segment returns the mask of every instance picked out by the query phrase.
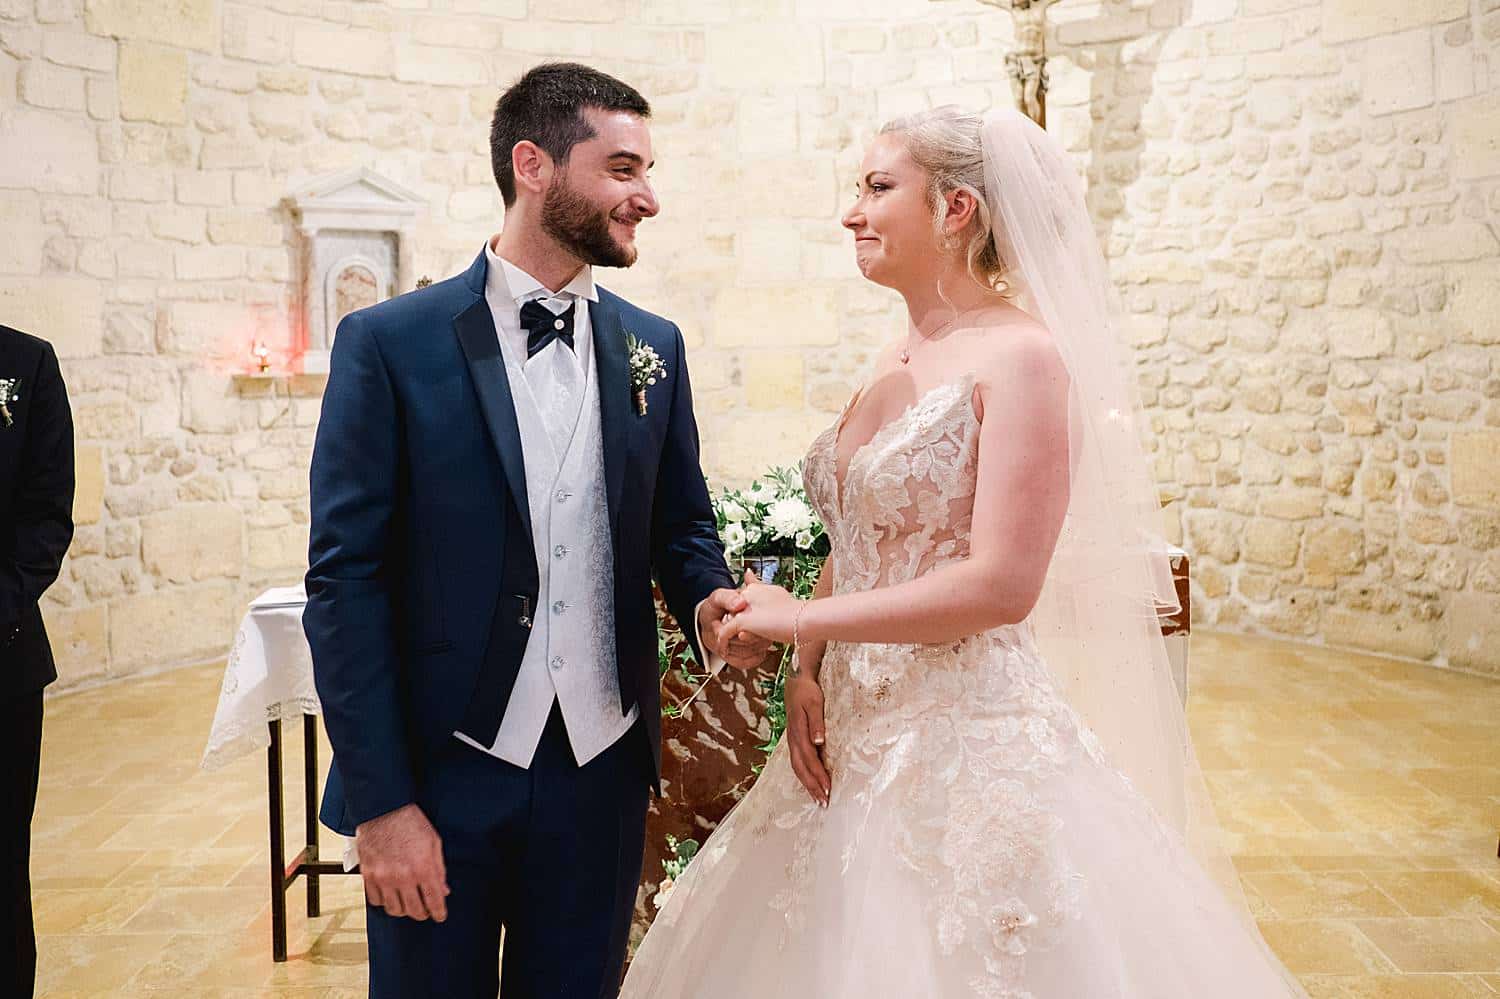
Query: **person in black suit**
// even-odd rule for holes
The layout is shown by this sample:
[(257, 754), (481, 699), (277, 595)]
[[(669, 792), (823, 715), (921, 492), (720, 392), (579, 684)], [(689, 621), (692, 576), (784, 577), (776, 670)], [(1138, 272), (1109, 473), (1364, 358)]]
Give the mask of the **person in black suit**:
[(39, 779), (44, 687), (56, 678), (55, 665), (37, 600), (57, 576), (73, 535), (72, 509), (75, 481), (72, 417), (56, 354), (49, 342), (0, 325), (0, 761), (0, 910), (0, 995), (19, 998), (33, 995), (37, 961), (29, 882), (30, 830)]

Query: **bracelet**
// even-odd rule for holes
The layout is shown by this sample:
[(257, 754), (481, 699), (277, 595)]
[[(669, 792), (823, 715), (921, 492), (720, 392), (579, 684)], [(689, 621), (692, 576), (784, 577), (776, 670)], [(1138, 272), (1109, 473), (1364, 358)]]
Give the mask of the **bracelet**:
[(794, 619), (793, 640), (792, 675), (800, 675), (800, 622), (802, 616), (811, 600), (803, 602)]

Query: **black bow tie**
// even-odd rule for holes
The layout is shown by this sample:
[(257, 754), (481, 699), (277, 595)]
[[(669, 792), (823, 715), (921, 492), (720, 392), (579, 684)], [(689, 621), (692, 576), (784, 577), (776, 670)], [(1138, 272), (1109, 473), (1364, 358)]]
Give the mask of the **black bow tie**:
[(575, 350), (574, 339), (574, 321), (576, 302), (569, 305), (563, 313), (557, 315), (541, 304), (540, 300), (533, 300), (525, 303), (520, 310), (520, 324), (528, 334), (527, 348), (529, 360), (555, 340), (562, 342), (571, 350)]

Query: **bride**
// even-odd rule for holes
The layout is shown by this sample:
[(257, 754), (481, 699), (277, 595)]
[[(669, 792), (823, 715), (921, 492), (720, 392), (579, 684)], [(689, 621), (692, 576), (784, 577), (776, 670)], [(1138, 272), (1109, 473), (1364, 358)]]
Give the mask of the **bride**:
[(864, 277), (902, 293), (911, 315), (907, 336), (881, 354), (872, 378), (807, 453), (804, 482), (828, 529), (833, 549), (813, 599), (802, 603), (778, 588), (751, 584), (733, 628), (795, 645), (798, 667), (787, 683), (789, 729), (758, 780), (677, 881), (624, 980), (624, 997), (985, 997), (989, 999), (1258, 999), (1305, 995), (1260, 939), (1217, 842), (1157, 623), (1158, 607), (1177, 607), (1164, 549), (1154, 531), (1157, 503), (1140, 438), (1132, 373), (1116, 340), (1116, 304), (1075, 172), (1049, 135), (1015, 111), (976, 115), (945, 107), (887, 125), (866, 154), (856, 202), (844, 218)]

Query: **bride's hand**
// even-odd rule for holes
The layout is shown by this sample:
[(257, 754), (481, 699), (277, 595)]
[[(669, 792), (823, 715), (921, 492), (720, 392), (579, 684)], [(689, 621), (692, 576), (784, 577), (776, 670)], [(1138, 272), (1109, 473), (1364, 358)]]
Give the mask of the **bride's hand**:
[(792, 641), (797, 614), (804, 602), (779, 587), (751, 581), (740, 591), (749, 608), (726, 618), (723, 632), (727, 637), (745, 634), (756, 635), (775, 642), (788, 643)]
[(785, 682), (784, 697), (786, 712), (786, 739), (794, 772), (816, 802), (825, 807), (829, 804), (831, 782), (823, 756), (825, 722), (823, 693), (818, 681), (805, 673), (790, 675)]

